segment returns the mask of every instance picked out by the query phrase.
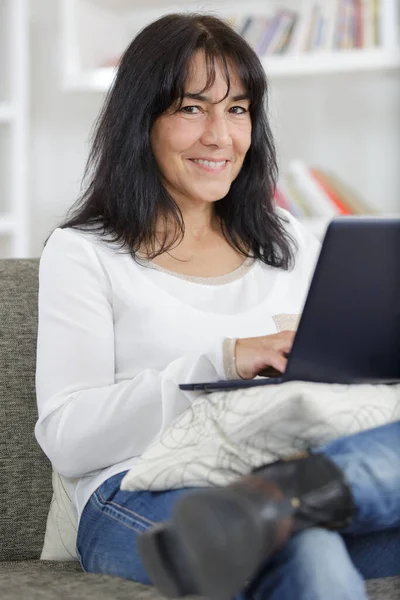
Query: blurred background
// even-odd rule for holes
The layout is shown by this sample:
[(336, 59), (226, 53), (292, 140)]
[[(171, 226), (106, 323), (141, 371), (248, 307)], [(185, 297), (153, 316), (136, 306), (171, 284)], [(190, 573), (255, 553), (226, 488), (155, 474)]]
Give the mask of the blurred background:
[(270, 81), (269, 113), (278, 151), (280, 172), (276, 201), (290, 210), (321, 238), (330, 219), (341, 214), (400, 214), (400, 93), (399, 0), (248, 0), (182, 1), (154, 0), (0, 0), (0, 257), (40, 256), (46, 238), (78, 196), (94, 123), (113, 79), (121, 52), (144, 25), (167, 12), (200, 10), (223, 16), (252, 44), (262, 61)]

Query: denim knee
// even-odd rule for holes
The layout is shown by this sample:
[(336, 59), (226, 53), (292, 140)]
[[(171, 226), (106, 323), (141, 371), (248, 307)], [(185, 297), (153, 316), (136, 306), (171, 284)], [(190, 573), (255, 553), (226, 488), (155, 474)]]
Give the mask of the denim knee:
[(367, 600), (364, 580), (352, 562), (343, 539), (338, 533), (318, 528), (313, 528), (299, 533), (289, 540), (285, 546), (266, 567), (251, 594), (256, 600), (291, 600), (295, 597), (298, 600)]

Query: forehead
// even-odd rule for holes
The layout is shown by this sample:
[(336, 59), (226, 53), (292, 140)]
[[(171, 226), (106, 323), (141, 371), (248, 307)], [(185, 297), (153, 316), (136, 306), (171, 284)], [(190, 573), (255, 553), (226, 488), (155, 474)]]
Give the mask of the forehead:
[[(200, 51), (195, 54), (191, 59), (188, 66), (188, 74), (185, 83), (185, 92), (198, 93), (203, 92), (207, 89), (207, 95), (211, 97), (215, 100), (214, 96), (217, 96), (219, 100), (225, 96), (227, 92), (228, 84), (225, 68), (223, 62), (220, 58), (216, 57), (214, 61), (215, 78), (211, 86), (209, 86), (210, 72), (212, 65), (207, 65), (204, 53)], [(244, 94), (247, 90), (239, 75), (237, 67), (231, 62), (227, 61), (228, 67), (230, 91), (230, 95)]]

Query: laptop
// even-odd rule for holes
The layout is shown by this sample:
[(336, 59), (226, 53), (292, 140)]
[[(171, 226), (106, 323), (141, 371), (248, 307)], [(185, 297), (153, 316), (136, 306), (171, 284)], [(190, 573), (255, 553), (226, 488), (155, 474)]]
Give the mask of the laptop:
[(259, 377), (249, 380), (218, 381), (182, 384), (178, 387), (184, 390), (198, 390), (208, 392), (237, 389), (296, 381), (350, 384), (375, 383), (389, 384), (400, 382), (400, 218), (368, 217), (341, 217), (332, 221), (327, 229), (290, 354), (285, 372), (277, 377)]

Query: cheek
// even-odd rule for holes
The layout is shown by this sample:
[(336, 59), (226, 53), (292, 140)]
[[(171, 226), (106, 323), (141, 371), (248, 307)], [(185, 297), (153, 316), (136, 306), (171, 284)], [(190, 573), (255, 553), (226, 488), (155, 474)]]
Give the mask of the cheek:
[(160, 134), (158, 142), (158, 146), (160, 155), (166, 157), (167, 154), (176, 156), (190, 149), (196, 142), (198, 138), (198, 127), (193, 123), (188, 124), (187, 121), (183, 123), (178, 119), (174, 122), (167, 125)]
[(247, 127), (249, 128), (244, 128), (236, 138), (236, 150), (239, 155), (244, 159), (245, 156), (251, 145), (251, 127)]
[(237, 128), (235, 134), (236, 144), (238, 151), (245, 154), (248, 150), (251, 144), (252, 132), (252, 124), (250, 118), (249, 120), (241, 123)]

